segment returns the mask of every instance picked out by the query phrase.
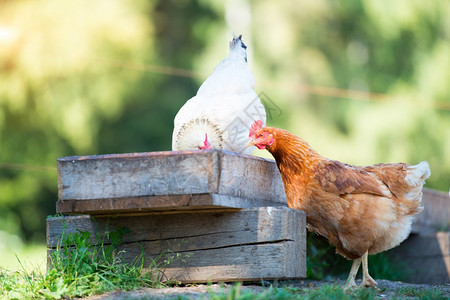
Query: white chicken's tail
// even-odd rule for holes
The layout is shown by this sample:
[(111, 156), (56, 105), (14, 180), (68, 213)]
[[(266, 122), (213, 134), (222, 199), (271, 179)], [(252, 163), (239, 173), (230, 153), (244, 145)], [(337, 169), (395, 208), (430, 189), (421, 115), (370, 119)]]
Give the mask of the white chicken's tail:
[(237, 36), (239, 37), (234, 36), (232, 41), (230, 41), (229, 46), (230, 51), (230, 55), (234, 55), (233, 54), (241, 56), (244, 58), (245, 62), (247, 62), (247, 56), (246, 52), (247, 46), (243, 43), (242, 39), (242, 35)]
[(174, 131), (172, 150), (197, 150), (201, 146), (203, 146), (203, 142), (207, 136), (208, 141), (214, 149), (223, 149), (223, 134), (219, 127), (219, 125), (205, 118), (200, 117), (193, 119), (186, 123), (181, 126), (178, 131)]
[(429, 164), (425, 161), (423, 161), (419, 163), (419, 164), (411, 166), (408, 168), (407, 173), (405, 180), (408, 185), (412, 187), (418, 186), (422, 186), (427, 178), (431, 175)]

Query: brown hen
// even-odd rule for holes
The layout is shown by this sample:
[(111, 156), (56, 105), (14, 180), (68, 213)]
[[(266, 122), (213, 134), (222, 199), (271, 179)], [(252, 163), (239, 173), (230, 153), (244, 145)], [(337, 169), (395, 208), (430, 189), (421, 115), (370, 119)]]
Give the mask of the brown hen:
[(424, 181), (430, 176), (430, 170), (426, 160), (413, 166), (404, 163), (380, 164), (364, 167), (351, 165), (328, 159), (318, 154), (303, 140), (285, 130), (267, 127), (262, 128), (262, 121), (256, 121), (251, 128), (249, 145), (255, 145), (260, 149), (267, 149), (274, 157), (282, 177), (289, 207), (305, 211), (308, 229), (325, 237), (336, 247), (337, 253), (354, 262), (344, 288), (356, 287), (355, 278), (361, 263), (363, 267), (363, 277), (361, 286), (373, 286), (377, 284), (368, 273), (368, 254), (375, 254), (393, 248), (407, 238), (410, 232), (413, 216), (422, 210), (421, 201)]

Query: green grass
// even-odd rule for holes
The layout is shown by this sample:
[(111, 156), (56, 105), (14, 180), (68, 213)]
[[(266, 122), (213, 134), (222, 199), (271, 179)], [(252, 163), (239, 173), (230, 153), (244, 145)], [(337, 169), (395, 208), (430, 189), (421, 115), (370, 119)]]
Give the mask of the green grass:
[[(255, 292), (251, 290), (242, 288), (242, 284), (237, 283), (229, 289), (218, 292), (214, 292), (210, 291), (208, 295), (205, 299), (218, 300), (249, 300), (253, 299), (258, 300), (268, 299), (273, 300), (283, 300), (287, 299), (300, 300), (313, 300), (317, 299), (346, 300), (354, 299), (363, 300), (367, 300), (380, 299), (380, 292), (372, 288), (364, 288), (351, 291), (344, 291), (341, 285), (333, 284), (325, 284), (317, 288), (274, 287), (270, 286), (259, 292)], [(448, 299), (443, 292), (436, 288), (432, 289), (400, 288), (390, 299), (410, 299), (435, 300)], [(182, 297), (179, 299), (188, 299)]]
[(307, 288), (302, 289), (287, 287), (268, 287), (261, 292), (254, 292), (250, 290), (243, 290), (240, 283), (236, 284), (229, 290), (216, 293), (210, 291), (207, 299), (216, 300), (261, 300), (265, 299), (278, 300), (291, 299), (295, 300), (318, 299), (344, 300), (357, 299), (374, 299), (378, 292), (374, 289), (361, 289), (350, 292), (344, 292), (342, 286), (333, 284), (325, 284), (316, 289)]
[(395, 296), (400, 298), (403, 297), (414, 297), (418, 299), (427, 300), (448, 299), (443, 293), (443, 292), (435, 288), (436, 289), (417, 289), (409, 287), (405, 287), (407, 288), (400, 288), (400, 289), (396, 291), (396, 295)]
[(131, 290), (143, 287), (158, 287), (163, 286), (164, 275), (163, 271), (167, 265), (181, 257), (168, 251), (161, 254), (158, 258), (151, 261), (148, 265), (144, 265), (144, 258), (143, 251), (132, 264), (123, 263), (121, 257), (123, 253), (117, 250), (122, 240), (122, 235), (127, 232), (123, 229), (109, 233), (108, 238), (112, 243), (106, 246), (96, 235), (94, 244), (89, 232), (79, 232), (66, 235), (62, 238), (56, 250), (52, 252), (51, 257), (52, 265), (46, 273), (39, 269), (28, 271), (21, 260), (17, 257), (21, 270), (11, 271), (0, 269), (0, 297), (6, 299), (22, 299), (26, 298), (55, 299), (81, 297), (103, 293), (114, 290)]

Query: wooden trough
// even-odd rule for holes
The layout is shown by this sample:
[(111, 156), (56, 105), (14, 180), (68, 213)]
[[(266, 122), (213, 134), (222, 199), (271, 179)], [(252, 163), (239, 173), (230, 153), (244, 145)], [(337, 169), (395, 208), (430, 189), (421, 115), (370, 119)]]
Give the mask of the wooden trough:
[(287, 208), (281, 177), (274, 162), (260, 158), (223, 151), (205, 151), (158, 152), (112, 155), (58, 158), (58, 184), (59, 194), (56, 211), (67, 216), (48, 218), (47, 223), (47, 245), (49, 253), (55, 249), (64, 232), (89, 231), (91, 236), (102, 235), (124, 226), (131, 231), (123, 236), (124, 261), (131, 262), (144, 251), (147, 262), (168, 250), (182, 258), (171, 263), (164, 272), (167, 280), (176, 280), (187, 283), (193, 282), (244, 281), (304, 278), (306, 274), (306, 228), (304, 212)]

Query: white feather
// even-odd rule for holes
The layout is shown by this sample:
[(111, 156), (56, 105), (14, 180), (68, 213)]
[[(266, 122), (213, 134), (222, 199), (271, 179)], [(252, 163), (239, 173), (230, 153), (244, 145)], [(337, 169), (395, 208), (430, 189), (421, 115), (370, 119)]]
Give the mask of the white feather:
[(430, 170), (429, 165), (426, 161), (423, 161), (418, 164), (409, 167), (405, 180), (408, 185), (412, 187), (420, 185), (421, 187), (424, 183), (424, 182), (431, 174)]
[[(197, 95), (188, 100), (175, 116), (172, 143), (172, 150), (192, 150), (202, 146), (205, 139), (205, 134), (208, 134), (208, 140), (214, 149), (222, 149), (246, 154), (250, 153), (255, 149), (245, 147), (248, 141), (249, 130), (254, 121), (262, 119), (264, 126), (266, 121), (266, 112), (258, 96), (253, 89), (255, 82), (253, 75), (247, 64), (245, 47), (240, 38), (235, 37), (230, 43), (230, 54), (219, 65), (215, 67), (214, 71), (199, 88)], [(204, 119), (209, 125), (205, 127), (205, 122), (197, 122)], [(221, 137), (214, 136), (213, 131), (216, 131)], [(218, 141), (222, 141), (221, 145)]]

